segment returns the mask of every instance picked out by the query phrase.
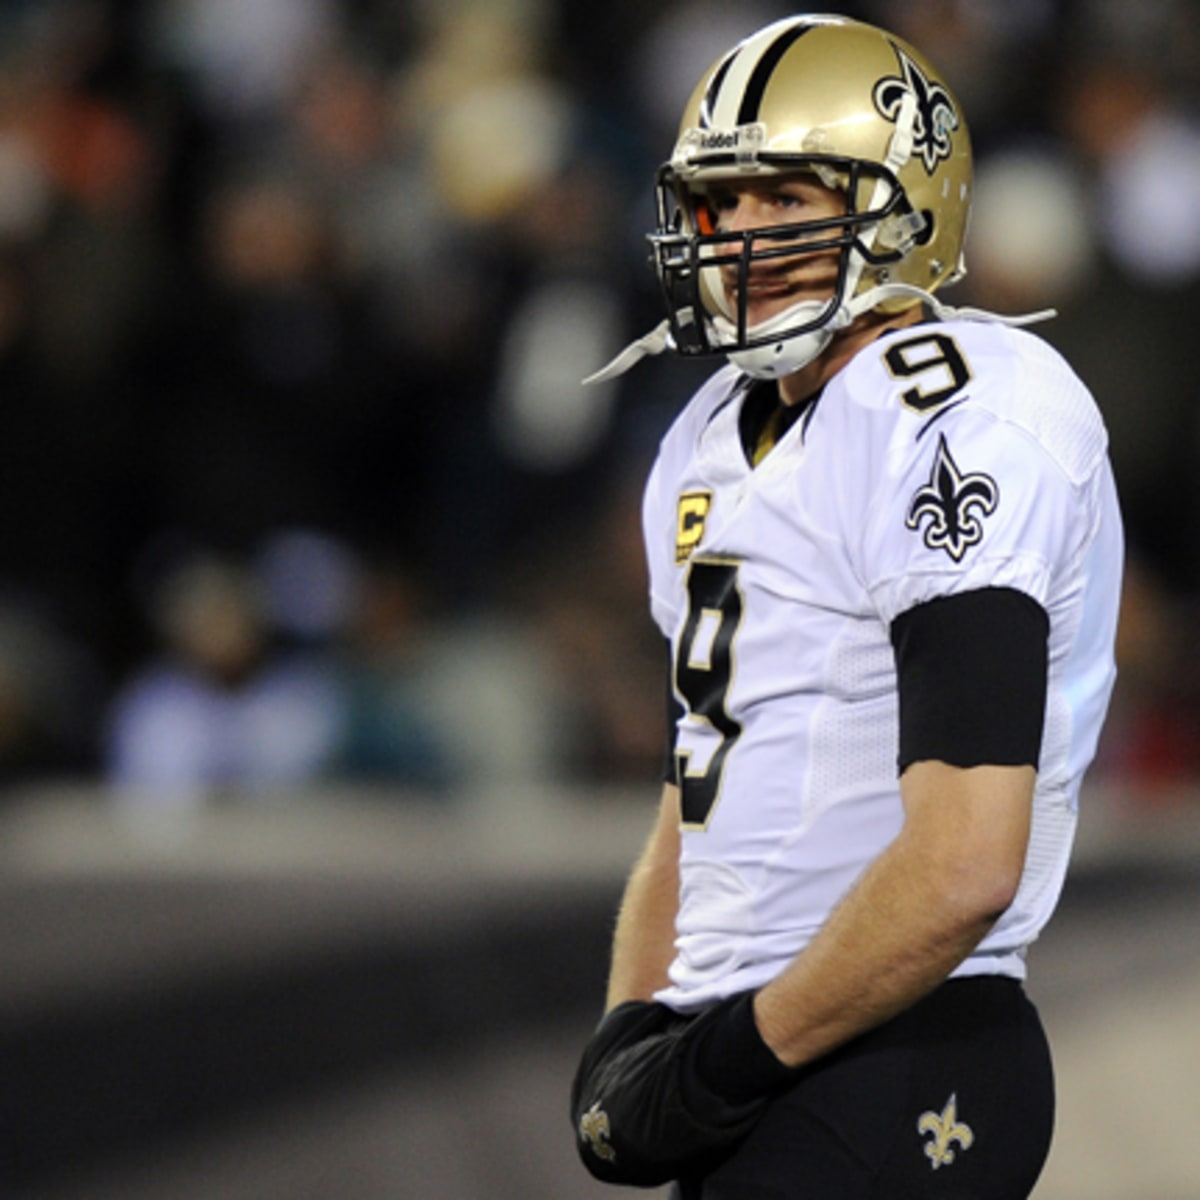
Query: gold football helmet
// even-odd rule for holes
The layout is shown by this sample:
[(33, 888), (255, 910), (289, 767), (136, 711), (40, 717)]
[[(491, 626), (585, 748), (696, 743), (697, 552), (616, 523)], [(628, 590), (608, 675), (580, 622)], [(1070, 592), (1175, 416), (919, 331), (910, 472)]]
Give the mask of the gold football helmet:
[[(931, 292), (963, 275), (962, 249), (971, 196), (972, 160), (967, 125), (960, 106), (940, 74), (914, 47), (881, 29), (837, 15), (787, 17), (758, 31), (727, 52), (705, 73), (687, 104), (673, 154), (657, 175), (657, 230), (649, 237), (668, 312), (668, 326), (657, 339), (684, 354), (724, 353), (749, 374), (770, 379), (791, 373), (820, 355), (834, 333), (868, 310), (896, 311), (931, 298)], [(794, 174), (811, 176), (845, 196), (845, 213), (832, 218), (732, 232), (716, 229), (708, 203), (709, 188)], [(747, 322), (746, 281), (755, 264), (793, 262), (815, 254), (837, 256), (836, 285), (828, 301), (802, 300), (757, 325)], [(643, 338), (640, 354), (664, 348)]]

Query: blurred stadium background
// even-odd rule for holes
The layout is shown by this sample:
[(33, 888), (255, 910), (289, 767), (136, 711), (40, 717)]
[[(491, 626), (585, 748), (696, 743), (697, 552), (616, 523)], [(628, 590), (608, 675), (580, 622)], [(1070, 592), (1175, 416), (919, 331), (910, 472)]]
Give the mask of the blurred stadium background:
[[(564, 1101), (576, 1049), (598, 1012), (612, 907), (655, 800), (663, 719), (658, 641), (644, 613), (637, 491), (660, 432), (704, 371), (660, 360), (586, 394), (577, 381), (659, 318), (642, 237), (652, 218), (650, 182), (692, 83), (724, 45), (793, 7), (703, 0), (145, 0), (0, 0), (0, 1158), (0, 1195), (18, 1200), (495, 1200), (603, 1195), (575, 1166)], [(1193, 1200), (1199, 1195), (1200, 791), (1200, 382), (1193, 345), (1200, 302), (1200, 9), (1194, 0), (875, 0), (841, 8), (906, 34), (944, 68), (968, 109), (980, 163), (967, 281), (948, 298), (1013, 311), (1056, 305), (1062, 315), (1042, 329), (1092, 385), (1108, 419), (1131, 542), (1117, 697), (1083, 807), (1079, 854), (1058, 919), (1033, 955), (1031, 988), (1052, 1032), (1060, 1069), (1060, 1134), (1036, 1200)]]

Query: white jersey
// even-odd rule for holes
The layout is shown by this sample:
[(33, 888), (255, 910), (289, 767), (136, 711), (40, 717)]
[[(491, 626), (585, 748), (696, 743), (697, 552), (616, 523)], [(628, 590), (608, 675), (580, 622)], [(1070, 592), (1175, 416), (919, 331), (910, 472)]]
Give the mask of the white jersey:
[(1036, 336), (995, 323), (953, 321), (896, 330), (860, 351), (755, 469), (749, 465), (739, 436), (740, 376), (727, 366), (704, 385), (667, 432), (646, 488), (644, 511), (653, 616), (672, 644), (683, 714), (677, 730), (684, 809), (676, 954), (661, 1001), (684, 1011), (768, 982), (804, 948), (863, 870), (900, 831), (897, 680), (889, 627), (898, 614), (934, 598), (990, 586), (1019, 589), (1049, 613), (1048, 695), (1027, 862), (1015, 901), (955, 975), (991, 973), (1024, 978), (1024, 955), (1057, 904), (1072, 844), (1081, 778), (1093, 756), (1115, 675), (1113, 652), (1123, 551), (1120, 519), (1101, 418), (1090, 394), (1057, 353)]

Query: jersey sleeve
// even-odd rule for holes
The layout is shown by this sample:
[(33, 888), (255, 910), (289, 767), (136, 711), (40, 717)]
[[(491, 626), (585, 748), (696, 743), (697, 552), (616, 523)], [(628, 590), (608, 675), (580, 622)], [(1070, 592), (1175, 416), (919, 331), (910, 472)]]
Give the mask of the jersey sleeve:
[(1078, 525), (1087, 518), (1076, 487), (1062, 467), (1027, 429), (967, 403), (928, 420), (908, 443), (894, 443), (866, 509), (859, 565), (865, 586), (881, 619), (889, 625), (903, 612), (934, 599), (983, 588), (1011, 588), (1046, 606), (1054, 566), (1083, 535)]
[[(675, 419), (661, 441), (643, 493), (642, 522), (649, 582), (650, 606), (653, 619), (665, 637), (670, 639), (675, 631), (681, 599), (678, 581), (681, 547), (687, 539), (689, 523), (696, 514), (686, 506), (687, 496), (680, 496), (680, 479), (688, 468), (700, 431), (711, 418), (714, 410), (727, 403), (740, 378), (735, 368), (728, 366), (717, 372), (701, 387)], [(701, 493), (691, 493), (697, 499)]]
[(651, 616), (664, 636), (670, 641), (676, 622), (676, 615), (671, 584), (673, 545), (671, 538), (673, 529), (665, 465), (661, 455), (651, 470), (643, 496), (642, 513), (643, 533), (647, 565)]

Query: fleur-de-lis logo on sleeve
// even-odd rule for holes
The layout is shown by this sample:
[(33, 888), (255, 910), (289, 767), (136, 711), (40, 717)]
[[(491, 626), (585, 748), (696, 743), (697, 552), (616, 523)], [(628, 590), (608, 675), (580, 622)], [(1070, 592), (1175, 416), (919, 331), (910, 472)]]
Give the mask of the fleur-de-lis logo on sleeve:
[(918, 1133), (923, 1136), (933, 1134), (932, 1138), (924, 1144), (924, 1152), (929, 1159), (933, 1170), (952, 1164), (956, 1157), (955, 1144), (965, 1153), (973, 1144), (975, 1135), (971, 1128), (957, 1119), (957, 1094), (952, 1094), (941, 1113), (927, 1111), (920, 1116), (917, 1123)]
[(970, 547), (980, 542), (983, 536), (982, 518), (994, 512), (999, 502), (999, 490), (993, 478), (981, 473), (964, 474), (953, 459), (944, 435), (941, 435), (930, 480), (917, 491), (910, 502), (906, 520), (907, 529), (918, 530), (923, 521), (928, 521), (924, 534), (925, 545), (932, 549), (944, 549), (958, 563)]

